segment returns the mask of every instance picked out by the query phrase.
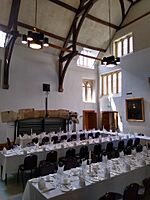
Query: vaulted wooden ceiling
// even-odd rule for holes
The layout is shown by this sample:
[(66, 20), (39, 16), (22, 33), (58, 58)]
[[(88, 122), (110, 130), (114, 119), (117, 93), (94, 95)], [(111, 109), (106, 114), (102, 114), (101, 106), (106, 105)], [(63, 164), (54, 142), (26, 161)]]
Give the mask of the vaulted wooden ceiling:
[[(109, 26), (111, 30), (111, 36), (112, 38), (116, 31), (120, 29), (122, 23), (131, 7), (141, 0), (110, 0), (110, 21), (109, 18), (109, 7), (108, 0), (38, 0), (37, 15), (37, 29), (42, 32), (49, 37), (50, 43), (51, 52), (59, 55), (59, 91), (63, 91), (63, 82), (66, 71), (72, 59), (75, 55), (79, 54), (82, 48), (85, 47), (96, 50), (104, 53), (107, 49), (109, 41)], [(9, 87), (9, 67), (12, 51), (14, 47), (15, 42), (21, 44), (20, 35), (26, 33), (29, 29), (33, 30), (35, 23), (35, 0), (0, 0), (0, 6), (1, 10), (0, 15), (0, 29), (7, 32), (7, 37), (5, 49), (4, 72), (4, 79), (3, 88), (8, 89)]]

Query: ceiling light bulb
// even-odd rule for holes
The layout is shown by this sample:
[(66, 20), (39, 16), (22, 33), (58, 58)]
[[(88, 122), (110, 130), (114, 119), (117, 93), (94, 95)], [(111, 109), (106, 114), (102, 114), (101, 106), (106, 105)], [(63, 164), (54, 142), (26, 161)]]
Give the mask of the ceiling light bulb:
[(22, 35), (22, 44), (27, 44), (27, 37), (24, 33), (24, 35)]
[(39, 44), (35, 43), (31, 43), (30, 42), (29, 47), (33, 49), (37, 49), (37, 50), (42, 48), (43, 47)]
[(29, 41), (33, 41), (33, 35), (32, 31), (28, 31), (27, 40)]
[(45, 37), (43, 42), (43, 46), (46, 47), (50, 46), (49, 45), (49, 42), (47, 37)]

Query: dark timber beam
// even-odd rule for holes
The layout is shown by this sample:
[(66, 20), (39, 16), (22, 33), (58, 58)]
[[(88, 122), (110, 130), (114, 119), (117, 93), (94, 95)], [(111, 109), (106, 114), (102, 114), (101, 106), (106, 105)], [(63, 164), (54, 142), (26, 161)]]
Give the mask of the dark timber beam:
[(9, 74), (10, 62), (13, 49), (15, 42), (19, 34), (17, 30), (17, 22), (18, 16), (21, 0), (12, 0), (12, 2), (10, 14), (9, 18), (8, 27), (5, 43), (4, 61), (4, 65), (3, 80), (3, 89), (8, 89), (9, 87)]
[(59, 86), (58, 90), (59, 92), (63, 92), (63, 84), (65, 75), (68, 67), (71, 61), (78, 53), (76, 49), (78, 35), (84, 20), (89, 11), (97, 0), (80, 0), (80, 4), (78, 10), (77, 8), (76, 14), (74, 18), (71, 26), (65, 41), (63, 47), (64, 48), (70, 48), (70, 41), (72, 37), (72, 52), (71, 52), (66, 55), (65, 55), (64, 51), (61, 51), (59, 57)]
[[(87, 18), (97, 23), (98, 23), (102, 24), (106, 26), (110, 26), (112, 28), (116, 29), (116, 30), (120, 27), (116, 25), (103, 20), (95, 17), (93, 15), (87, 14), (86, 17)], [(58, 5), (71, 11), (76, 13), (77, 11), (77, 9), (61, 1), (57, 0), (48, 0)]]
[(122, 14), (122, 21), (124, 19), (125, 13), (124, 0), (119, 0), (121, 8)]
[[(133, 6), (137, 3), (141, 1), (142, 0), (136, 0), (135, 2), (131, 1), (130, 1), (131, 3), (129, 7), (122, 20), (119, 26), (119, 29), (117, 31), (129, 25), (142, 18), (143, 17), (144, 17), (149, 14), (149, 12), (138, 18), (132, 21), (127, 24), (126, 23), (123, 27), (122, 25), (125, 19), (132, 7)], [(128, 1), (129, 1), (129, 0), (128, 0)]]
[[(37, 31), (43, 33), (45, 34), (43, 35), (46, 35), (52, 38), (57, 39), (57, 40), (62, 41), (64, 42), (65, 40), (65, 38), (49, 32), (45, 31), (41, 29), (37, 28)], [(88, 45), (83, 43), (78, 42), (76, 43), (78, 47), (79, 46), (87, 48), (98, 51), (105, 52), (106, 52), (106, 50), (101, 48)], [(31, 30), (33, 30), (34, 27), (30, 25), (20, 22), (17, 22), (17, 25), (24, 28)], [(68, 41), (71, 43), (72, 43), (72, 40)], [(69, 48), (68, 46), (67, 48)]]

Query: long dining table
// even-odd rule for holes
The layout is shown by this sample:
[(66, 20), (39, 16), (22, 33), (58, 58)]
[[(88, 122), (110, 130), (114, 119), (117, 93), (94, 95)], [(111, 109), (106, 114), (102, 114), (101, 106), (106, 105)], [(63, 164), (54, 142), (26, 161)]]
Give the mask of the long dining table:
[[(32, 179), (28, 181), (25, 189), (23, 195), (23, 200), (30, 200), (32, 196), (32, 200), (75, 200), (82, 200), (84, 199), (89, 200), (93, 199), (97, 200), (107, 192), (115, 192), (123, 194), (125, 187), (132, 183), (142, 183), (143, 178), (148, 178), (150, 175), (150, 153), (141, 152), (143, 153), (139, 153), (132, 155), (124, 156), (120, 158), (110, 160), (105, 162), (97, 163), (90, 165), (86, 165), (85, 171), (87, 172), (84, 176), (84, 184), (81, 184), (81, 172), (83, 173), (82, 167), (73, 169), (66, 171), (64, 171), (62, 175), (54, 174)], [(44, 180), (44, 188), (40, 188), (40, 184), (39, 184), (41, 180)], [(109, 176), (105, 176), (106, 168), (109, 169)], [(66, 185), (66, 177), (68, 174), (68, 181)], [(95, 171), (97, 169), (94, 177), (92, 172)], [(93, 170), (91, 172), (91, 166)], [(65, 176), (65, 181), (63, 180)]]
[(108, 142), (112, 141), (114, 145), (114, 147), (117, 147), (118, 143), (121, 139), (124, 139), (125, 143), (127, 141), (129, 137), (128, 138), (124, 136), (121, 137), (116, 135), (117, 136), (112, 136), (104, 137), (93, 139), (88, 139), (81, 141), (64, 142), (56, 144), (51, 144), (40, 146), (36, 145), (29, 147), (22, 148), (19, 146), (16, 148), (9, 150), (5, 151), (7, 152), (1, 151), (0, 154), (0, 165), (2, 170), (1, 171), (1, 176), (2, 180), (7, 180), (7, 175), (14, 174), (16, 174), (18, 170), (19, 165), (22, 164), (23, 164), (25, 156), (32, 153), (36, 154), (38, 157), (38, 165), (41, 160), (45, 160), (46, 158), (47, 153), (52, 150), (58, 151), (57, 152), (57, 158), (64, 157), (66, 153), (66, 151), (70, 148), (75, 148), (77, 154), (78, 153), (79, 153), (81, 146), (86, 145), (88, 146), (89, 151), (92, 151), (94, 146), (94, 145), (99, 143), (101, 144), (103, 149), (105, 149)]

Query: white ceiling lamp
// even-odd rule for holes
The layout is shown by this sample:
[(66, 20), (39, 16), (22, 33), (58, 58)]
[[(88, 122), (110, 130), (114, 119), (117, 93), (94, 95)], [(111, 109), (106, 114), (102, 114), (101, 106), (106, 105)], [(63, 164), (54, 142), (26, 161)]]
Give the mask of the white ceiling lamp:
[(111, 32), (110, 21), (111, 23), (110, 15), (111, 17), (110, 8), (110, 0), (108, 0), (108, 10), (109, 8), (108, 12), (109, 24), (109, 38), (110, 52), (110, 56), (106, 57), (103, 57), (101, 61), (101, 65), (104, 65), (108, 67), (113, 67), (119, 64), (120, 64), (120, 57), (116, 57), (112, 55), (111, 54)]
[(28, 48), (29, 47), (33, 49), (37, 49), (35, 50), (42, 49), (44, 45), (44, 47), (49, 47), (49, 41), (47, 37), (44, 37), (44, 34), (40, 32), (37, 32), (37, 0), (35, 0), (35, 23), (34, 30), (32, 31), (28, 31), (28, 34), (27, 35), (25, 34), (22, 35), (22, 43), (24, 44), (28, 44)]

